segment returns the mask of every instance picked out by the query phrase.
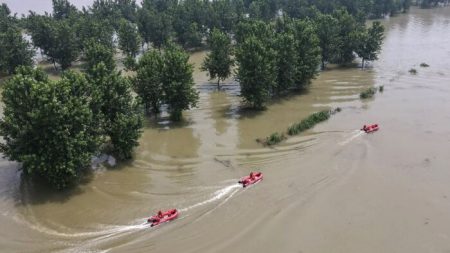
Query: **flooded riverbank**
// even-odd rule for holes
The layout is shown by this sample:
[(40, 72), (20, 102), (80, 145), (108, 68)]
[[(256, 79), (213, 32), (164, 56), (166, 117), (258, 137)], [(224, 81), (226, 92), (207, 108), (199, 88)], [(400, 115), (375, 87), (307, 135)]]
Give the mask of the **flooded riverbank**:
[[(418, 10), (383, 21), (386, 28), (386, 37), (379, 61), (372, 63), (368, 69), (335, 68), (321, 73), (306, 92), (273, 102), (265, 111), (256, 113), (240, 110), (239, 85), (232, 79), (226, 81), (221, 91), (217, 91), (215, 83), (209, 83), (206, 74), (197, 70), (194, 75), (200, 95), (199, 107), (185, 113), (185, 122), (173, 126), (166, 117), (148, 121), (134, 159), (113, 169), (101, 169), (74, 191), (58, 194), (21, 181), (16, 164), (0, 160), (0, 244), (2, 252), (294, 252), (442, 252), (450, 249), (450, 183), (448, 148), (450, 141), (450, 8), (428, 10)], [(344, 110), (304, 134), (291, 138), (276, 148), (264, 148), (254, 140), (282, 130), (311, 113), (339, 106)], [(153, 228), (145, 224), (146, 218), (158, 209), (179, 208), (180, 216), (176, 221)], [(237, 179), (256, 168), (266, 175), (261, 183), (244, 190), (237, 183)], [(374, 99), (360, 100), (359, 93), (368, 88), (384, 85), (384, 92), (376, 94)], [(358, 129), (365, 123), (380, 123), (381, 130), (371, 135), (361, 134)], [(205, 53), (193, 54), (191, 60), (198, 69)], [(407, 71), (415, 67), (419, 72), (413, 76)], [(428, 68), (419, 67), (422, 62), (429, 64)]]

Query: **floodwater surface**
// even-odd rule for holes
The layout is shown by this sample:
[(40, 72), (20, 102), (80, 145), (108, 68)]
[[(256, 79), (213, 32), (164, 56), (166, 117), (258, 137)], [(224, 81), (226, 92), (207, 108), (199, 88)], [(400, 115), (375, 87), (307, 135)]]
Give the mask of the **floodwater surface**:
[[(240, 109), (239, 85), (232, 79), (225, 81), (220, 92), (198, 68), (206, 53), (195, 53), (190, 60), (196, 64), (195, 80), (201, 96), (198, 107), (184, 114), (185, 120), (177, 125), (172, 123), (165, 117), (148, 120), (133, 161), (111, 168), (99, 168), (74, 191), (56, 194), (43, 187), (22, 181), (16, 163), (0, 160), (0, 252), (259, 252), (308, 253), (339, 252), (346, 253), (375, 252), (448, 252), (450, 248), (450, 36), (450, 8), (428, 10), (412, 9), (410, 13), (382, 21), (386, 28), (386, 36), (380, 58), (366, 69), (352, 68), (335, 68), (322, 72), (306, 91), (273, 102), (262, 112), (251, 112)], [(299, 136), (290, 138), (284, 144), (271, 148), (262, 147), (254, 140), (282, 130), (313, 112), (340, 106), (343, 110), (328, 121)], [(181, 214), (177, 220), (152, 228), (146, 223), (146, 218), (160, 209), (178, 208)], [(264, 180), (257, 185), (244, 189), (237, 184), (237, 179), (253, 170), (264, 172)], [(384, 92), (376, 94), (375, 99), (360, 101), (359, 94), (363, 89), (384, 86)], [(358, 129), (366, 123), (379, 123), (382, 129), (374, 134), (362, 134)], [(414, 67), (419, 72), (414, 76), (407, 71)], [(428, 68), (419, 67), (422, 62), (429, 64)]]

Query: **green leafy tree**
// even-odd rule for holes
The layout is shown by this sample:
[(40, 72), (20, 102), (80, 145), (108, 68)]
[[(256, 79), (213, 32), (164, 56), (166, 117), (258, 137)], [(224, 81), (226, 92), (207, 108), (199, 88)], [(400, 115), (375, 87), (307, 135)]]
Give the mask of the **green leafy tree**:
[(153, 43), (154, 46), (159, 48), (170, 40), (173, 32), (173, 16), (167, 12), (163, 11), (158, 12), (155, 6), (160, 6), (157, 8), (166, 8), (161, 6), (166, 5), (164, 4), (149, 3), (145, 0), (142, 8), (138, 10), (138, 14), (137, 23), (139, 32), (146, 43)]
[(340, 41), (337, 53), (334, 57), (333, 62), (340, 64), (346, 64), (351, 62), (355, 59), (354, 53), (356, 49), (358, 43), (357, 38), (358, 33), (364, 29), (364, 24), (358, 23), (356, 19), (345, 10), (344, 9), (341, 9), (334, 11), (333, 15), (337, 19), (339, 28), (339, 39)]
[(320, 57), (321, 53), (320, 46), (320, 41), (317, 35), (312, 23), (308, 21), (299, 20), (295, 20), (292, 25), (293, 27), (294, 38), (296, 43), (295, 45), (296, 57), (296, 65), (295, 82), (298, 88), (300, 88), (306, 84), (308, 84), (312, 78), (314, 78), (317, 73), (320, 62)]
[(54, 41), (54, 33), (53, 20), (50, 16), (46, 15), (39, 15), (31, 11), (30, 14), (27, 18), (26, 25), (27, 31), (30, 35), (34, 46), (40, 48), (44, 54), (45, 53), (48, 52), (55, 42)]
[(220, 88), (220, 81), (223, 81), (231, 75), (231, 69), (235, 61), (231, 58), (232, 54), (232, 47), (230, 38), (224, 33), (217, 29), (214, 29), (211, 33), (208, 39), (208, 45), (211, 51), (206, 57), (203, 63), (202, 68), (203, 71), (208, 71), (209, 75), (211, 79), (217, 79), (218, 88)]
[(0, 32), (6, 32), (10, 27), (19, 25), (18, 24), (18, 22), (15, 16), (10, 16), (11, 12), (7, 4), (4, 3), (0, 5)]
[(72, 16), (73, 16), (77, 15), (78, 11), (76, 7), (73, 5), (67, 0), (52, 0), (53, 8), (53, 17), (58, 20), (66, 19)]
[(384, 27), (382, 26), (380, 22), (376, 21), (370, 28), (362, 32), (358, 36), (358, 40), (359, 44), (356, 50), (356, 52), (362, 60), (362, 68), (364, 68), (365, 61), (372, 61), (378, 59), (378, 54), (381, 49), (381, 47), (383, 40)]
[(277, 74), (276, 82), (275, 93), (280, 94), (295, 86), (295, 80), (297, 59), (296, 42), (294, 36), (291, 32), (284, 31), (276, 35), (275, 48), (277, 54), (276, 58)]
[(163, 58), (160, 52), (155, 50), (149, 50), (140, 58), (137, 64), (136, 72), (136, 76), (134, 79), (134, 89), (141, 99), (145, 107), (146, 112), (152, 112), (156, 114), (160, 112), (160, 107), (164, 99), (164, 95), (163, 91), (162, 82)]
[(216, 0), (210, 2), (209, 7), (208, 14), (209, 18), (207, 27), (211, 30), (215, 28), (219, 29), (225, 32), (229, 32), (233, 31), (235, 25), (239, 19), (237, 13), (233, 7), (231, 0)]
[(80, 51), (79, 45), (79, 41), (76, 35), (76, 32), (73, 26), (67, 22), (59, 21), (54, 25), (55, 32), (53, 37), (54, 41), (53, 46), (49, 48), (48, 54), (55, 62), (59, 63), (62, 69), (64, 70), (71, 66), (72, 62), (78, 58)]
[(114, 59), (114, 53), (113, 49), (95, 41), (96, 40), (91, 40), (86, 42), (85, 48), (85, 52), (86, 70), (88, 73), (93, 74), (94, 68), (95, 70), (96, 65), (103, 61), (107, 70), (114, 71), (116, 66)]
[(6, 82), (2, 94), (2, 98), (4, 105), (4, 115), (0, 122), (0, 134), (4, 140), (0, 145), (0, 150), (8, 159), (19, 162), (22, 166), (23, 174), (29, 176), (40, 176), (46, 179), (50, 184), (59, 189), (67, 187), (79, 177), (81, 170), (88, 166), (97, 148), (98, 140), (91, 128), (93, 124), (93, 114), (89, 107), (88, 84), (83, 75), (67, 72), (59, 82), (50, 81), (42, 71), (29, 68), (22, 68), (18, 70), (18, 74)]
[(21, 65), (26, 66), (32, 66), (33, 62), (32, 58), (34, 55), (34, 51), (29, 43), (24, 39), (20, 30), (13, 25), (11, 25), (4, 31), (0, 31), (0, 72), (5, 72), (8, 74), (13, 74), (16, 68)]
[(259, 20), (255, 20), (251, 19), (252, 20), (241, 21), (243, 22), (238, 23), (234, 36), (237, 43), (243, 42), (247, 37), (254, 36), (263, 41), (265, 44), (270, 44), (274, 42), (270, 40), (273, 38), (274, 29), (271, 25)]
[(265, 104), (270, 97), (272, 91), (276, 84), (277, 69), (276, 68), (276, 52), (256, 36), (252, 35), (239, 44), (236, 53), (236, 58), (238, 67), (237, 78), (239, 81), (241, 89), (241, 94), (251, 107), (258, 109), (263, 108)]
[(169, 109), (172, 120), (177, 121), (181, 120), (182, 116), (182, 111), (195, 107), (198, 101), (198, 92), (194, 89), (193, 72), (193, 65), (189, 63), (189, 55), (179, 47), (173, 44), (169, 44), (165, 49), (163, 60), (162, 84), (165, 97), (164, 101), (169, 107)]
[(131, 91), (131, 84), (128, 79), (121, 76), (120, 72), (109, 70), (103, 62), (101, 62), (95, 66), (89, 79), (92, 86), (95, 91), (95, 95), (93, 96), (92, 109), (94, 113), (100, 121), (100, 128), (103, 135), (109, 138), (111, 152), (120, 160), (128, 159), (132, 157), (133, 148), (137, 146), (143, 124), (141, 111), (139, 101), (133, 98)]
[(316, 32), (319, 39), (319, 45), (321, 49), (321, 53), (322, 69), (324, 69), (327, 62), (331, 61), (337, 53), (338, 48), (340, 48), (341, 41), (339, 37), (339, 30), (338, 21), (332, 16), (328, 14), (319, 14), (315, 20), (316, 26)]
[(80, 42), (76, 32), (75, 26), (72, 25), (69, 20), (61, 20), (57, 21), (48, 16), (40, 16), (33, 13), (29, 16), (27, 24), (28, 30), (30, 33), (34, 45), (42, 49), (43, 53), (50, 58), (56, 67), (56, 63), (60, 64), (61, 68), (64, 70), (71, 66), (72, 62), (78, 58), (80, 51)]
[(114, 27), (110, 25), (108, 21), (104, 20), (100, 20), (96, 19), (93, 15), (89, 14), (80, 15), (75, 25), (76, 32), (80, 42), (81, 42), (81, 47), (84, 51), (84, 46), (90, 41), (94, 41), (103, 45), (110, 48), (114, 48), (113, 33), (114, 35)]
[(114, 0), (114, 3), (115, 9), (118, 9), (118, 13), (119, 11), (121, 17), (131, 22), (136, 22), (137, 9), (137, 5), (135, 0)]
[(119, 48), (128, 56), (135, 57), (137, 54), (139, 49), (140, 43), (140, 38), (136, 28), (135, 24), (131, 23), (125, 19), (121, 20), (120, 25), (118, 32), (119, 42)]
[(89, 10), (97, 20), (100, 20), (108, 22), (110, 26), (112, 26), (116, 29), (118, 29), (121, 18), (120, 8), (116, 8), (115, 2), (111, 0), (95, 0), (91, 6), (90, 5)]
[(194, 22), (190, 24), (185, 24), (189, 26), (185, 28), (187, 29), (179, 33), (177, 33), (177, 39), (178, 43), (182, 45), (185, 48), (193, 48), (200, 47), (202, 44), (203, 33), (201, 32), (199, 27), (197, 23)]
[(252, 2), (249, 7), (249, 11), (250, 17), (262, 20), (268, 21), (274, 18), (278, 10), (278, 5), (277, 0), (255, 0), (257, 1), (252, 1)]

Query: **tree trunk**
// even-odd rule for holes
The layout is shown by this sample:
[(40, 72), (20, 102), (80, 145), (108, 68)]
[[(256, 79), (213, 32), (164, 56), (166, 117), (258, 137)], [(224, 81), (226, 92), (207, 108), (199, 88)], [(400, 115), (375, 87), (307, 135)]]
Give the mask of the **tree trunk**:
[(364, 66), (365, 60), (363, 57), (362, 62), (362, 69), (364, 69), (365, 65)]
[(57, 70), (56, 63), (54, 59), (52, 59), (53, 65), (56, 72)]
[(220, 78), (218, 78), (217, 85), (218, 90), (220, 90)]

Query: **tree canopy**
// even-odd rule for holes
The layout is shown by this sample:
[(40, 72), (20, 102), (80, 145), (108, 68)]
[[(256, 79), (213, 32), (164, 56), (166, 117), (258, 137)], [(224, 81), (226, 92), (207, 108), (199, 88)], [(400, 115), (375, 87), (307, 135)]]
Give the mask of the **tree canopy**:
[(220, 89), (220, 81), (223, 81), (231, 75), (231, 69), (235, 61), (231, 58), (232, 54), (232, 50), (231, 39), (224, 33), (217, 29), (214, 29), (211, 33), (208, 39), (208, 46), (211, 51), (206, 57), (202, 65), (202, 71), (208, 71), (210, 79), (217, 79), (217, 84)]
[(49, 80), (45, 73), (38, 69), (34, 70), (30, 68), (20, 68), (16, 76), (6, 82), (2, 94), (2, 98), (4, 105), (4, 116), (0, 123), (0, 134), (6, 142), (0, 144), (0, 149), (5, 156), (12, 160), (20, 162), (25, 175), (40, 175), (57, 188), (64, 188), (68, 186), (80, 175), (80, 171), (88, 166), (98, 146), (98, 139), (92, 128), (95, 117), (89, 107), (89, 85), (87, 81), (82, 75), (71, 72), (66, 73), (60, 81), (55, 82)]

